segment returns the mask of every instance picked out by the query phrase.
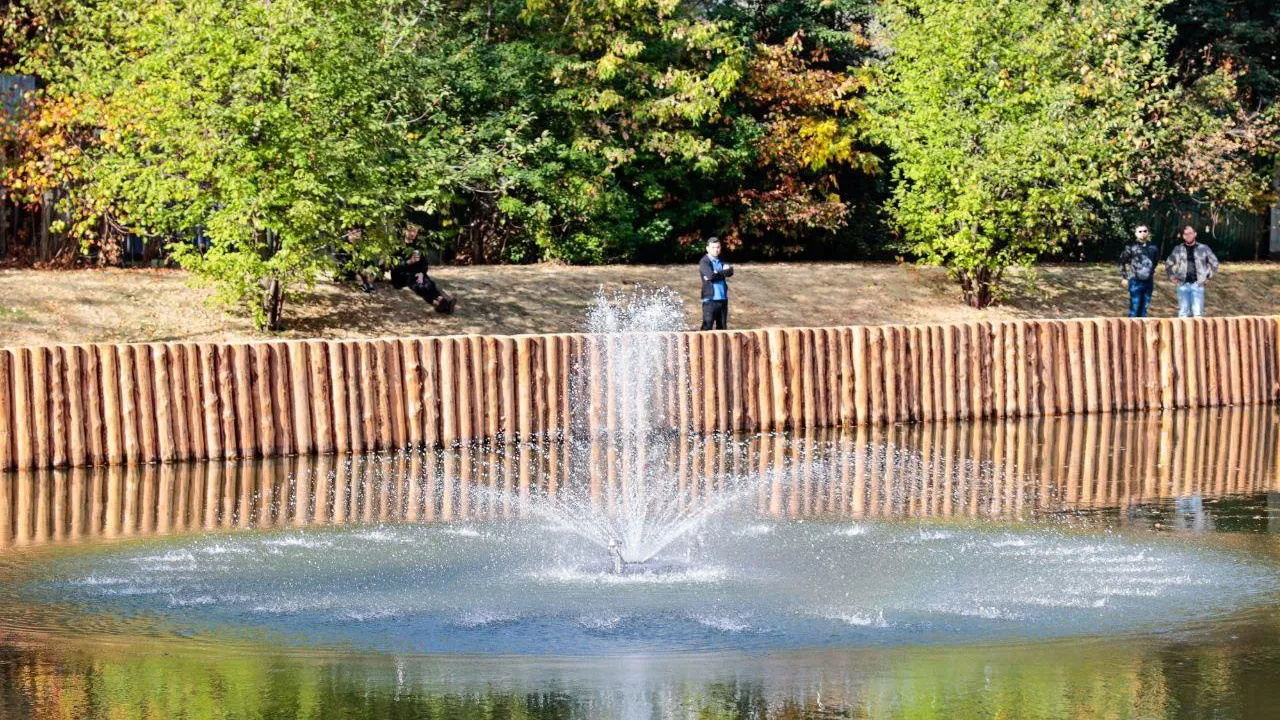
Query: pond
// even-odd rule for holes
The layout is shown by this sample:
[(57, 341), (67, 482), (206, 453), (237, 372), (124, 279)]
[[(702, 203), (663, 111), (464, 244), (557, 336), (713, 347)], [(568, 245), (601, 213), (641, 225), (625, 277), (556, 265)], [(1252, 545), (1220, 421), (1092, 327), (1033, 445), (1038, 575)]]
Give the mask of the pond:
[(368, 455), (49, 471), (0, 477), (0, 717), (381, 718), (387, 717), (536, 718), (992, 718), (1259, 718), (1280, 716), (1280, 618), (1280, 423), (1271, 407), (894, 426), (796, 434), (576, 441)]

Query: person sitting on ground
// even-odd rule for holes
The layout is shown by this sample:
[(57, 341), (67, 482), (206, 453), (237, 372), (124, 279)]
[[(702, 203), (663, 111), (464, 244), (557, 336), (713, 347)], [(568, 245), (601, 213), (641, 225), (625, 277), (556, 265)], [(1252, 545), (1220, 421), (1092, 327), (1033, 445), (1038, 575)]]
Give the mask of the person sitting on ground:
[(1177, 284), (1178, 310), (1178, 317), (1203, 317), (1204, 295), (1204, 284), (1215, 275), (1219, 267), (1218, 259), (1208, 246), (1197, 242), (1197, 231), (1190, 225), (1185, 225), (1182, 231), (1183, 243), (1176, 246), (1172, 251), (1166, 261), (1166, 268), (1169, 278)]
[(1158, 246), (1151, 241), (1149, 228), (1145, 225), (1139, 225), (1135, 230), (1135, 240), (1126, 245), (1120, 256), (1120, 271), (1123, 278), (1127, 281), (1130, 300), (1129, 317), (1146, 317), (1154, 286), (1155, 268), (1158, 262)]
[(721, 246), (720, 240), (713, 236), (707, 240), (706, 253), (699, 263), (702, 286), (701, 294), (703, 314), (702, 330), (727, 329), (728, 311), (727, 286), (726, 278), (733, 276), (733, 268), (720, 260)]
[(412, 248), (406, 262), (393, 268), (391, 274), (393, 286), (397, 288), (407, 288), (431, 304), (437, 312), (448, 314), (454, 310), (456, 302), (451, 296), (441, 290), (428, 275), (428, 264), (422, 252), (416, 248)]

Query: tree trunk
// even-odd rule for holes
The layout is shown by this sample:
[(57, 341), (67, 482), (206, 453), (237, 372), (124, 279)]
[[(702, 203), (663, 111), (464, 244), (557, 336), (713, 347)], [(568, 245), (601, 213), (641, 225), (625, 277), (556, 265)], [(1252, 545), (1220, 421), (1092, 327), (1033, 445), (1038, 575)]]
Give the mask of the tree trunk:
[(983, 309), (993, 304), (995, 296), (995, 288), (999, 278), (999, 274), (988, 267), (970, 271), (968, 270), (959, 271), (957, 275), (961, 288), (964, 301), (967, 305), (977, 309)]
[(282, 287), (278, 279), (267, 279), (263, 300), (263, 308), (267, 331), (275, 331), (280, 329), (280, 319), (284, 299)]

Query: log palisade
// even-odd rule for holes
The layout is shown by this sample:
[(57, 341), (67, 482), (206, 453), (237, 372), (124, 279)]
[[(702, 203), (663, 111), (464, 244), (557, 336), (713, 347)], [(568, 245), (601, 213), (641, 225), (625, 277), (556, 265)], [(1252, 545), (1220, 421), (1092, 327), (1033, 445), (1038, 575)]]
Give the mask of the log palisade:
[(526, 440), (603, 433), (629, 420), (629, 407), (613, 407), (610, 376), (623, 342), (656, 342), (666, 365), (651, 381), (654, 412), (659, 424), (691, 432), (773, 432), (813, 428), (1263, 404), (1280, 397), (1280, 317), (1030, 320), (931, 325), (746, 330), (595, 337), (580, 334), (208, 343), (155, 343), (0, 348), (0, 470), (359, 452), (464, 443), (482, 439)]

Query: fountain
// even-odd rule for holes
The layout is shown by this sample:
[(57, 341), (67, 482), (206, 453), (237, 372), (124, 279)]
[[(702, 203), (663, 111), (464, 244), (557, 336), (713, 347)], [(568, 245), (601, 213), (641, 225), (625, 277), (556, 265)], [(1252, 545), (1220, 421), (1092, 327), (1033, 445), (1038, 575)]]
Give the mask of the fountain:
[(572, 381), (575, 421), (570, 442), (578, 444), (580, 454), (600, 456), (609, 476), (618, 478), (601, 497), (588, 486), (572, 486), (540, 494), (535, 500), (534, 513), (576, 534), (605, 551), (616, 572), (640, 570), (664, 549), (703, 526), (709, 518), (731, 506), (738, 499), (744, 478), (728, 475), (714, 500), (698, 500), (662, 462), (680, 442), (690, 442), (687, 434), (662, 422), (660, 410), (653, 401), (653, 387), (673, 383), (673, 366), (661, 345), (652, 341), (655, 333), (683, 332), (684, 316), (682, 300), (667, 289), (636, 289), (631, 294), (599, 295), (587, 313), (587, 330), (604, 360), (597, 367), (588, 362), (575, 366)]

